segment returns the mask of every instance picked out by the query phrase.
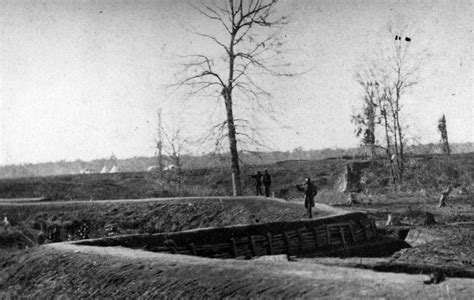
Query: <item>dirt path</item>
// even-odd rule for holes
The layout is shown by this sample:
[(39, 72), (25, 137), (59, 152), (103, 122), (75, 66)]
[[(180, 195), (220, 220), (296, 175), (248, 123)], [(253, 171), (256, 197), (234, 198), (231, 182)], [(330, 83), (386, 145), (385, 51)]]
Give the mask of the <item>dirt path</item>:
[(112, 203), (128, 203), (132, 202), (134, 203), (159, 201), (160, 202), (172, 202), (176, 203), (183, 202), (188, 202), (188, 201), (205, 199), (214, 200), (218, 199), (227, 200), (239, 200), (252, 198), (259, 199), (263, 199), (276, 201), (285, 203), (288, 201), (278, 198), (267, 197), (244, 196), (239, 196), (235, 197), (231, 196), (215, 196), (211, 197), (179, 197), (157, 198), (128, 199), (95, 200), (57, 200), (53, 201), (47, 200), (41, 200), (41, 198), (24, 198), (0, 199), (0, 203), (3, 205), (15, 205), (19, 204), (23, 205), (32, 204), (38, 205), (36, 204), (50, 205), (54, 204), (63, 205), (72, 204), (93, 203), (98, 204), (105, 203), (103, 204)]
[(472, 299), (474, 295), (474, 279), (448, 279), (438, 285), (426, 285), (422, 283), (428, 276), (387, 273), (379, 273), (368, 270), (326, 266), (306, 261), (290, 262), (280, 259), (276, 261), (262, 260), (239, 261), (211, 259), (149, 252), (118, 247), (106, 247), (79, 246), (67, 243), (57, 243), (31, 249), (3, 263), (0, 278), (0, 298), (18, 295), (36, 298), (66, 297), (123, 298), (175, 297), (220, 298), (226, 297), (307, 298), (387, 297), (392, 298), (461, 298)]
[[(83, 200), (75, 200), (45, 201), (38, 198), (0, 199), (0, 204), (3, 206), (13, 206), (36, 205), (45, 205), (49, 206), (54, 205), (83, 204), (100, 204), (123, 203), (134, 203), (153, 202), (186, 203), (195, 200), (214, 200), (237, 201), (252, 199), (259, 200), (269, 200), (281, 203), (284, 203), (292, 205), (300, 206), (304, 205), (303, 201), (288, 201), (283, 199), (271, 197), (241, 196), (234, 197), (228, 196), (216, 196), (214, 197), (181, 197), (159, 198), (131, 199), (98, 200), (93, 200), (89, 201)], [(314, 210), (324, 210), (336, 213), (344, 213), (348, 211), (346, 210), (328, 205), (325, 204), (315, 203)]]

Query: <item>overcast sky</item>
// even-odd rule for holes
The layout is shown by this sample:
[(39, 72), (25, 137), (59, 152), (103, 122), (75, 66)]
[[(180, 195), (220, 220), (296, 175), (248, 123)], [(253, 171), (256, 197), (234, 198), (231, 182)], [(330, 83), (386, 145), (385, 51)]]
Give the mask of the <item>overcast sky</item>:
[[(184, 1), (0, 1), (0, 164), (100, 158), (114, 154), (120, 158), (154, 154), (158, 109), (163, 109), (163, 124), (169, 128), (180, 128), (185, 136), (200, 137), (215, 120), (224, 120), (221, 104), (217, 99), (199, 99), (183, 101), (181, 93), (165, 87), (175, 81), (182, 55), (204, 52), (217, 55), (219, 49), (209, 40), (203, 40), (189, 31), (196, 30), (209, 33), (222, 32), (216, 23), (207, 20)], [(385, 42), (384, 35), (388, 21), (401, 20), (410, 25), (413, 50), (429, 49), (430, 56), (422, 71), (420, 83), (404, 98), (403, 108), (410, 135), (425, 143), (436, 142), (440, 139), (436, 127), (438, 118), (444, 113), (447, 119), (450, 142), (474, 142), (473, 112), (474, 52), (474, 9), (471, 1), (316, 1), (287, 0), (279, 3), (280, 12), (291, 12), (291, 22), (283, 31), (293, 72), (304, 69), (311, 70), (300, 76), (287, 79), (265, 78), (263, 84), (271, 92), (278, 123), (261, 123), (270, 150), (291, 150), (300, 146), (306, 149), (314, 149), (357, 146), (359, 142), (354, 136), (350, 116), (361, 104), (361, 91), (354, 79), (354, 74), (363, 57)], [(210, 150), (202, 146), (197, 151)]]

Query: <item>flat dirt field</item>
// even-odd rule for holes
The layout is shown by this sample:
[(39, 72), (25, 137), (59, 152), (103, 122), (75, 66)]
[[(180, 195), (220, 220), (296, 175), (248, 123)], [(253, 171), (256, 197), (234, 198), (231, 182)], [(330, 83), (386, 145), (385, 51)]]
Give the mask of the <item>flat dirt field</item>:
[[(370, 205), (364, 204), (334, 208), (334, 213), (341, 209), (367, 211), (382, 224), (388, 212), (398, 214), (410, 229), (409, 237), (417, 247), (405, 249), (388, 258), (293, 258), (289, 261), (286, 256), (271, 256), (250, 260), (226, 260), (158, 253), (120, 247), (78, 246), (68, 242), (50, 243), (21, 250), (0, 252), (0, 298), (26, 297), (31, 298), (154, 298), (158, 297), (213, 298), (368, 298), (441, 298), (470, 299), (474, 298), (472, 220), (472, 199), (467, 197), (455, 199), (443, 210), (436, 208), (436, 203), (413, 197), (373, 200)], [(251, 197), (235, 199), (223, 197), (214, 198), (156, 199), (121, 201), (66, 202), (0, 203), (1, 212), (13, 215), (11, 231), (23, 228), (30, 222), (64, 224), (64, 220), (77, 218), (91, 225), (89, 237), (104, 236), (103, 226), (113, 223), (117, 228), (116, 234), (158, 232), (283, 220), (297, 220), (305, 217), (301, 202), (287, 202), (282, 200)], [(424, 211), (433, 211), (439, 224), (431, 226), (423, 225)], [(439, 284), (428, 284), (431, 271), (441, 272)], [(328, 215), (327, 211), (317, 210), (319, 216)], [(415, 210), (422, 201), (423, 211)], [(375, 272), (377, 268), (388, 272)]]

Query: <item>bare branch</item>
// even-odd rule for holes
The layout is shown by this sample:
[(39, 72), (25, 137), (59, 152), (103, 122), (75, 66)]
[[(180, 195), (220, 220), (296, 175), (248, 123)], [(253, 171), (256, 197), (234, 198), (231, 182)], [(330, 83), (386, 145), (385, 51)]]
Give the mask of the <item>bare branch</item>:
[(223, 48), (224, 48), (227, 53), (229, 53), (229, 48), (221, 42), (216, 38), (210, 35), (202, 33), (195, 31), (190, 31), (191, 33), (204, 37), (208, 38), (212, 40), (217, 44)]
[(206, 17), (210, 19), (216, 20), (220, 22), (224, 27), (228, 33), (231, 33), (231, 29), (228, 26), (224, 21), (222, 17), (216, 10), (211, 7), (207, 5), (205, 5), (201, 0), (201, 4), (207, 12), (199, 8), (192, 4), (190, 4), (193, 8)]

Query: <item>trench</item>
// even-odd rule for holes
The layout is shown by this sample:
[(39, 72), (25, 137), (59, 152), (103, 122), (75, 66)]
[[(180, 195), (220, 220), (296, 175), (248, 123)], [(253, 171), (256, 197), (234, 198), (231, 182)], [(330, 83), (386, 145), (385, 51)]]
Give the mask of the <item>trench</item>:
[(138, 234), (79, 241), (74, 243), (78, 245), (103, 246), (120, 246), (157, 252), (225, 259), (249, 259), (262, 256), (284, 254), (288, 256), (305, 257), (323, 257), (327, 256), (340, 257), (383, 257), (391, 255), (395, 252), (411, 246), (401, 239), (379, 233), (373, 219), (360, 212), (348, 212), (314, 219), (286, 222), (275, 222), (259, 224), (229, 226), (218, 228), (206, 228), (177, 232), (153, 234)]
[(388, 258), (381, 262), (366, 264), (355, 264), (347, 263), (343, 266), (386, 272), (416, 274), (431, 274), (436, 273), (451, 277), (474, 278), (474, 272), (461, 268), (412, 263), (401, 263), (390, 261), (390, 257), (395, 253), (406, 248), (412, 248), (406, 240), (411, 228), (405, 227), (387, 227), (377, 228), (373, 219), (360, 212), (350, 212), (315, 219), (287, 222), (275, 222), (259, 224), (227, 226), (219, 228), (205, 228), (176, 232), (152, 234), (138, 234), (118, 236), (72, 242), (77, 245), (108, 247), (120, 246), (148, 251), (222, 259), (252, 259), (265, 256), (286, 255), (289, 261), (292, 257), (299, 258), (322, 258), (326, 257), (343, 258)]

